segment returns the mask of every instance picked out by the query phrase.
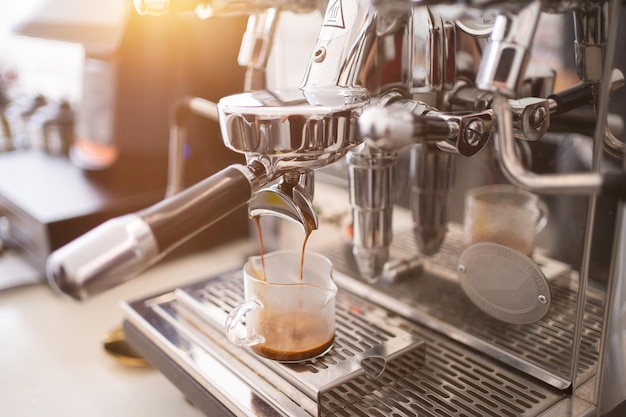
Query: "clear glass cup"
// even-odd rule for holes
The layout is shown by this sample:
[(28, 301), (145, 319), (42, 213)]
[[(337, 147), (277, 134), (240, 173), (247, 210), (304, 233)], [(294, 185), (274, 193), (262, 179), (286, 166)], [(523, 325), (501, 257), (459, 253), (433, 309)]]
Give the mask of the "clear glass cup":
[(245, 302), (232, 310), (226, 320), (226, 334), (231, 342), (240, 346), (248, 346), (258, 355), (274, 360), (286, 362), (298, 362), (321, 356), (330, 350), (334, 342), (335, 328), (335, 300), (337, 289), (333, 279), (333, 266), (330, 260), (322, 255), (312, 252), (305, 252), (303, 260), (301, 251), (289, 250), (282, 250), (259, 256), (250, 257), (243, 268)]
[(465, 198), (464, 221), (464, 238), (467, 245), (480, 242), (491, 242), (501, 244), (514, 249), (530, 257), (533, 255), (536, 235), (544, 228), (548, 221), (549, 211), (547, 205), (534, 194), (520, 189), (512, 185), (504, 184), (496, 184), (474, 188), (468, 191)]

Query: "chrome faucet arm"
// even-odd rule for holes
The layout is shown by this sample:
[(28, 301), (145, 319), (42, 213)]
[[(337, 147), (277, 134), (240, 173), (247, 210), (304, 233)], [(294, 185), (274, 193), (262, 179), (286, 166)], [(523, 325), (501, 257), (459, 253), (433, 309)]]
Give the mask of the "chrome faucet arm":
[(621, 198), (626, 198), (626, 176), (622, 174), (613, 175), (597, 172), (539, 175), (528, 170), (518, 158), (515, 147), (515, 140), (512, 116), (508, 99), (497, 95), (494, 99), (494, 110), (498, 126), (497, 130), (498, 136), (496, 147), (501, 165), (509, 180), (521, 187), (537, 193), (559, 194), (595, 195), (603, 193), (615, 195)]
[[(561, 95), (564, 100), (560, 100), (558, 95), (549, 97), (552, 102), (547, 107), (552, 111), (558, 111), (558, 107), (566, 108), (573, 102), (579, 102), (581, 91), (584, 99), (590, 96), (597, 105), (598, 123), (596, 127), (593, 172), (541, 175), (533, 173), (523, 166), (516, 156), (514, 126), (510, 102), (503, 96), (510, 93), (510, 86), (499, 84), (494, 77), (490, 82), (486, 76), (483, 85), (496, 93), (492, 105), (497, 122), (498, 141), (496, 143), (501, 166), (510, 181), (532, 191), (542, 193), (596, 195), (601, 193), (612, 194), (621, 198), (626, 197), (626, 179), (623, 173), (614, 175), (601, 173), (598, 164), (601, 147), (605, 141), (608, 100), (611, 91), (623, 85), (623, 74), (615, 72), (611, 67), (614, 58), (610, 55), (606, 57), (598, 56), (595, 65), (603, 69), (601, 77), (594, 68), (591, 84), (584, 83)], [(617, 39), (617, 24), (609, 25), (612, 32), (607, 35), (607, 51), (614, 51)], [(613, 8), (616, 16), (619, 9), (619, 2), (613, 2)], [(607, 13), (604, 17), (608, 19), (607, 9), (603, 8), (593, 10), (602, 10)], [(490, 40), (499, 43), (497, 35)], [(486, 66), (491, 66), (486, 59)], [(602, 82), (594, 81), (601, 78)]]
[(419, 143), (434, 144), (443, 151), (457, 153), (466, 156), (474, 155), (484, 147), (493, 132), (493, 114), (491, 110), (471, 112), (440, 112), (424, 103), (406, 98), (388, 102), (384, 107), (378, 106), (373, 106), (365, 110), (359, 120), (359, 126), (361, 135), (369, 140), (373, 140), (379, 147), (398, 150), (406, 146)]
[(575, 194), (598, 194), (602, 185), (602, 176), (597, 173), (540, 175), (530, 172), (519, 160), (516, 153), (513, 120), (510, 102), (504, 97), (498, 95), (494, 98), (493, 107), (497, 122), (497, 131), (498, 135), (496, 146), (500, 163), (511, 182), (534, 192), (556, 194), (562, 193)]

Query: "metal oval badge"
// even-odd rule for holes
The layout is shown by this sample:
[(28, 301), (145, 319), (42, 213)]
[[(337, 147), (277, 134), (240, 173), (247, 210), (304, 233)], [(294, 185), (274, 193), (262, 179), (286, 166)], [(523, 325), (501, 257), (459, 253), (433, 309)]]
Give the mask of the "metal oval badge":
[(531, 259), (520, 252), (506, 246), (494, 243), (482, 242), (467, 247), (461, 254), (459, 260), (458, 273), (460, 285), (465, 293), (476, 306), (489, 315), (499, 320), (514, 324), (526, 324), (534, 322), (542, 318), (549, 309), (551, 300), (549, 286), (544, 274), (538, 265)]

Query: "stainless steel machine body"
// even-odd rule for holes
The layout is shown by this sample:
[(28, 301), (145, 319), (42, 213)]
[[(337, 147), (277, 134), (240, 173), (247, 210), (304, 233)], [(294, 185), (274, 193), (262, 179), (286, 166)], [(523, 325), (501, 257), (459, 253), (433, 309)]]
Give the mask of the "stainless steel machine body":
[[(139, 1), (142, 10), (155, 10), (149, 4), (210, 13), (252, 13), (242, 50), (249, 52), (252, 38), (257, 52), (239, 58), (251, 70), (245, 92), (222, 99), (216, 107), (225, 145), (246, 156), (247, 166), (232, 166), (189, 189), (176, 191), (161, 203), (88, 234), (52, 255), (49, 262), (50, 283), (80, 300), (120, 282), (153, 263), (176, 244), (241, 205), (249, 204), (251, 216), (273, 215), (300, 223), (307, 233), (316, 228), (326, 209), (315, 205), (313, 178), (318, 170), (346, 161), (352, 238), (322, 249), (334, 262), (339, 293), (337, 343), (328, 355), (296, 366), (267, 361), (227, 342), (223, 333), (224, 317), (242, 298), (241, 274), (229, 271), (187, 287), (125, 303), (127, 337), (207, 415), (284, 416), (332, 415), (361, 416), (585, 416), (618, 415), (626, 411), (626, 335), (625, 246), (623, 146), (609, 123), (610, 98), (624, 85), (624, 76), (613, 64), (619, 47), (618, 24), (621, 1), (551, 1), (334, 0), (327, 3), (320, 31), (300, 87), (270, 90), (262, 82), (266, 52), (271, 45), (276, 14), (283, 10), (307, 12), (321, 7), (319, 3), (282, 1), (201, 2), (173, 0), (166, 2)], [(550, 220), (532, 258), (499, 244), (467, 244), (461, 231), (463, 196), (474, 185), (507, 182), (540, 195), (550, 206)], [(575, 51), (573, 71), (580, 81), (555, 91), (553, 78), (566, 75), (567, 64), (538, 76), (532, 62), (544, 16), (573, 16), (573, 38), (547, 28), (550, 40), (565, 39), (558, 52)], [(412, 221), (401, 230), (393, 228), (398, 194), (406, 201)], [(580, 110), (592, 121), (581, 134), (570, 112)], [(562, 119), (570, 130), (554, 130)]]

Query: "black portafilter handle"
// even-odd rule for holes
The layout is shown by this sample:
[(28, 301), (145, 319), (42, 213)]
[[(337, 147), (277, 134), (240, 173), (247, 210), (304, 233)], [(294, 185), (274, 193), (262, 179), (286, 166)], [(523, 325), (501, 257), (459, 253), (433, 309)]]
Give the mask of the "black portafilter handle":
[(573, 86), (554, 94), (550, 95), (547, 99), (552, 100), (556, 103), (556, 108), (552, 115), (559, 115), (590, 104), (593, 102), (592, 87), (592, 83), (584, 82), (580, 82)]
[[(556, 107), (552, 113), (554, 115), (559, 115), (567, 112), (593, 103), (594, 101), (594, 87), (596, 84), (589, 82), (579, 82), (579, 83), (557, 93), (550, 95), (547, 99), (552, 100), (556, 103)], [(615, 91), (623, 87), (625, 83), (625, 79), (623, 74), (619, 69), (614, 69), (612, 73), (611, 92)]]
[(235, 164), (231, 165), (186, 189), (138, 212), (111, 219), (55, 251), (49, 256), (46, 265), (48, 282), (52, 288), (77, 300), (84, 300), (123, 283), (136, 276), (161, 259), (174, 248), (196, 235), (250, 200), (256, 190), (270, 182), (261, 164), (244, 166)]

